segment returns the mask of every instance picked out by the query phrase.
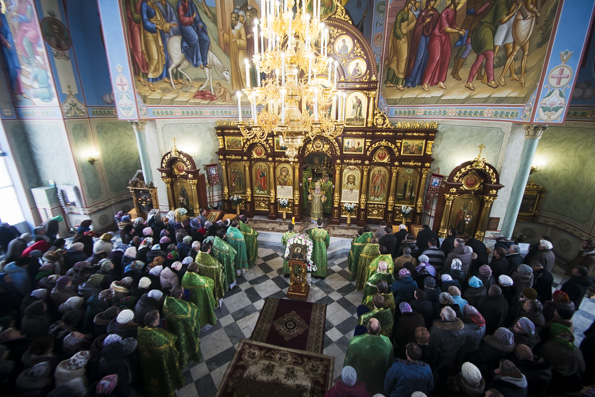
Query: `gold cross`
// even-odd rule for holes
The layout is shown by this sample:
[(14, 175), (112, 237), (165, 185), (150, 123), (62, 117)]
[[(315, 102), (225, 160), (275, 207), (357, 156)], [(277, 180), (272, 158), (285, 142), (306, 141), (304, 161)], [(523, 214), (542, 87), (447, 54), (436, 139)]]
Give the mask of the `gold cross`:
[(483, 149), (487, 148), (485, 147), (487, 146), (483, 145), (483, 143), (478, 146), (478, 147), (480, 150), (478, 157), (479, 158), (481, 157)]

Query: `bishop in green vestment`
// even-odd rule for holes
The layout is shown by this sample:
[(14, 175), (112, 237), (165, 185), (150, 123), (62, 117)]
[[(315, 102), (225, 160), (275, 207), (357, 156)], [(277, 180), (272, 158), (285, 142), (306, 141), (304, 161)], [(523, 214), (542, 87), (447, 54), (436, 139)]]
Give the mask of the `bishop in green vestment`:
[(248, 220), (245, 215), (241, 215), (239, 224), (238, 228), (243, 234), (245, 239), (247, 254), (249, 268), (250, 267), (254, 266), (255, 262), (258, 257), (258, 232), (248, 225)]
[(138, 328), (137, 336), (140, 366), (144, 382), (144, 395), (151, 396), (175, 396), (175, 391), (184, 385), (184, 379), (182, 373), (182, 369), (179, 365), (179, 354), (176, 348), (177, 337), (173, 334), (165, 330), (156, 327), (160, 320), (159, 311), (155, 310), (148, 313), (145, 319), (151, 320), (148, 326)]
[(225, 291), (225, 276), (223, 272), (223, 266), (211, 254), (211, 245), (207, 243), (203, 243), (200, 250), (197, 254), (195, 261), (198, 265), (198, 269), (197, 273), (202, 276), (212, 279), (214, 283), (213, 295), (215, 299), (216, 307), (220, 307), (220, 302), (223, 298)]
[(227, 230), (226, 237), (227, 235), (227, 242), (236, 250), (237, 254), (235, 258), (235, 264), (236, 276), (240, 275), (241, 273), (245, 273), (245, 270), (249, 267), (248, 263), (246, 242), (243, 234), (238, 228), (238, 222), (235, 220), (231, 222), (231, 226)]
[(356, 282), (356, 289), (359, 291), (363, 291), (367, 277), (368, 269), (369, 265), (374, 259), (380, 255), (379, 244), (377, 243), (375, 238), (373, 238), (372, 241), (365, 246), (360, 255), (359, 262), (357, 269)]
[(312, 272), (312, 276), (325, 277), (327, 272), (327, 252), (330, 242), (330, 238), (329, 234), (322, 226), (323, 224), (320, 218), (317, 222), (318, 228), (308, 230), (307, 233), (313, 242), (313, 249), (312, 260), (317, 267), (317, 271)]
[(177, 336), (176, 347), (179, 353), (179, 364), (180, 368), (185, 368), (190, 361), (199, 362), (201, 358), (199, 334), (200, 334), (199, 310), (197, 306), (182, 299), (183, 293), (183, 287), (177, 286), (172, 289), (170, 297), (166, 297), (163, 307), (163, 313), (166, 320), (166, 329)]
[(359, 260), (359, 258), (366, 244), (370, 242), (373, 237), (373, 233), (370, 231), (370, 227), (366, 225), (363, 229), (361, 235), (355, 237), (352, 242), (350, 251), (348, 259), (348, 266), (351, 273), (351, 279), (352, 281), (356, 279)]
[(384, 381), (385, 375), (394, 360), (394, 348), (389, 338), (380, 334), (381, 328), (378, 319), (372, 319), (367, 325), (368, 333), (353, 337), (349, 344), (343, 366), (352, 366), (356, 371), (358, 380), (365, 382), (367, 391), (371, 395), (379, 393), (384, 393)]
[[(283, 234), (282, 237), (281, 241), (283, 245), (284, 249), (283, 250), (284, 255), (283, 256), (285, 256), (285, 252), (287, 247), (287, 243), (291, 237), (292, 237), (296, 234), (294, 231), (294, 225), (289, 223), (288, 227), (288, 231)], [(288, 261), (285, 257), (283, 259), (283, 271), (284, 275), (289, 275), (290, 271)]]
[(190, 301), (198, 307), (199, 311), (199, 318), (200, 326), (203, 327), (208, 324), (215, 325), (217, 320), (215, 313), (214, 314), (215, 301), (213, 293), (213, 288), (214, 284), (213, 280), (202, 276), (197, 273), (198, 269), (198, 264), (194, 262), (189, 265), (187, 270), (182, 279), (181, 284), (185, 289), (190, 291)]
[(228, 243), (224, 240), (226, 234), (225, 230), (220, 230), (217, 236), (209, 236), (202, 242), (212, 244), (212, 248), (211, 253), (223, 266), (226, 279), (225, 286), (225, 291), (233, 288), (236, 284), (236, 276), (234, 266), (235, 256), (237, 255), (237, 251)]

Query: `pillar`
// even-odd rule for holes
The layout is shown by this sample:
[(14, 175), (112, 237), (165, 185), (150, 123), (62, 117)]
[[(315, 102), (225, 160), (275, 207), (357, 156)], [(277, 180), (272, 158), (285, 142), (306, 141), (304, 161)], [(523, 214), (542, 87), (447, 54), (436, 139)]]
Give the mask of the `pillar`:
[(525, 125), (525, 141), (523, 146), (519, 168), (515, 178), (502, 226), (501, 233), (506, 237), (510, 238), (513, 232), (530, 172), (532, 162), (539, 140), (548, 126), (539, 126)]
[(362, 184), (360, 192), (360, 201), (359, 216), (357, 222), (358, 226), (364, 226), (366, 223), (366, 218), (367, 210), (366, 212), (368, 182), (368, 178), (369, 166), (363, 166), (363, 173)]
[(130, 123), (135, 133), (141, 166), (143, 173), (145, 183), (149, 184), (154, 182), (153, 177), (151, 164), (147, 145), (146, 136), (145, 132), (146, 122), (142, 121), (132, 121)]

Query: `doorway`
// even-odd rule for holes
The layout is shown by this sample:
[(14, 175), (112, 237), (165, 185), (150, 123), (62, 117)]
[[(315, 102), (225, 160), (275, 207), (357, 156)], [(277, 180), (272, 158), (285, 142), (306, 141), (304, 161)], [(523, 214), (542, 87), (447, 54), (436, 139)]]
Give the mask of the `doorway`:
[(333, 189), (334, 191), (333, 171), (332, 158), (326, 154), (317, 152), (318, 153), (312, 153), (305, 157), (302, 163), (302, 190), (301, 194), (302, 200), (302, 213), (304, 217), (311, 217), (311, 204), (308, 197), (310, 193), (315, 187), (315, 182), (320, 182), (321, 186), (321, 190), (325, 193), (326, 200), (323, 204), (325, 218), (331, 216)]

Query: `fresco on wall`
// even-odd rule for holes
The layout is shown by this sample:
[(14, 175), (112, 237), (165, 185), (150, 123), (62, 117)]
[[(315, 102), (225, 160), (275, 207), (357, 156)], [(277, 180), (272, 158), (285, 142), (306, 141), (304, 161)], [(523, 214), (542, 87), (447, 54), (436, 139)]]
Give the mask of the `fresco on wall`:
[(453, 104), (501, 104), (520, 104), (528, 102), (539, 82), (559, 3), (558, 1), (530, 0), (509, 1), (505, 0), (424, 0), (394, 0), (389, 4), (386, 16), (384, 50), (382, 60), (382, 93), (388, 105)]
[(43, 106), (56, 105), (57, 101), (53, 82), (48, 64), (35, 8), (31, 0), (6, 0), (0, 3), (1, 12), (0, 17), (0, 47), (8, 73), (12, 93), (18, 104), (22, 106), (31, 105)]

